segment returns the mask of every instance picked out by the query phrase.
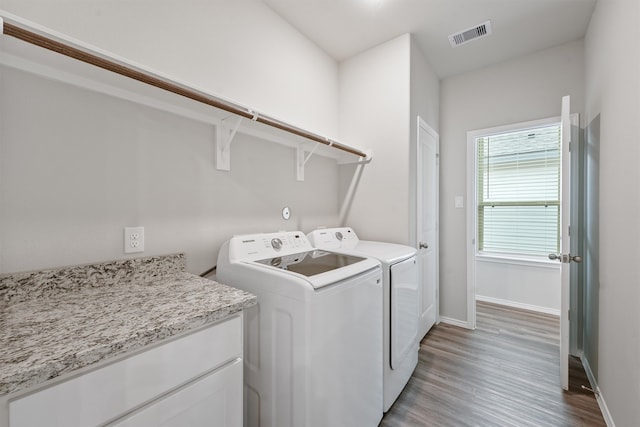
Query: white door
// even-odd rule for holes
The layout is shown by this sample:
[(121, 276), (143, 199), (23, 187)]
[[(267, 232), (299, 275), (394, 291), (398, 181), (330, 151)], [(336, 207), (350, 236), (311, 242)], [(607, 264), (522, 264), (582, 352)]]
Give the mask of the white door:
[(560, 369), (562, 389), (568, 390), (569, 384), (568, 362), (569, 352), (569, 320), (570, 298), (570, 262), (581, 262), (581, 257), (570, 254), (571, 243), (570, 238), (571, 198), (571, 158), (570, 153), (571, 133), (570, 97), (565, 95), (562, 99), (561, 116), (562, 169), (561, 174), (561, 202), (560, 225), (561, 233), (560, 254), (549, 254), (549, 258), (559, 260), (561, 264), (561, 302), (560, 325)]
[(439, 159), (439, 135), (418, 116), (417, 167), (417, 236), (418, 256), (421, 286), (420, 299), (420, 317), (418, 329), (418, 338), (422, 338), (436, 322), (438, 315), (438, 195)]

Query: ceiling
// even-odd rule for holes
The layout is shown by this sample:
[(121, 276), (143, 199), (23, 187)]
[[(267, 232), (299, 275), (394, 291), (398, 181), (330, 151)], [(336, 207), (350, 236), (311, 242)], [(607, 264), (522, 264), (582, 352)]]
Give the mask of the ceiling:
[[(272, 9), (336, 60), (341, 61), (402, 34), (411, 33), (424, 52), (438, 76), (442, 78), (480, 68), (512, 58), (582, 38), (586, 31), (596, 0), (262, 0)], [(452, 49), (448, 40), (448, 35), (474, 26), (490, 19), (494, 33)]]

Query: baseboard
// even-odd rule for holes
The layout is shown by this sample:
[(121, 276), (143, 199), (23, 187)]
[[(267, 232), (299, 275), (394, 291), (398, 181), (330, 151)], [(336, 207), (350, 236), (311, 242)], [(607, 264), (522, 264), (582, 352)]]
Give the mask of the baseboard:
[(502, 305), (525, 310), (558, 316), (560, 316), (560, 310), (552, 309), (550, 308), (521, 303), (517, 302), (490, 297), (478, 295), (476, 295), (476, 300), (479, 301)]
[(615, 427), (615, 424), (609, 411), (603, 396), (599, 388), (596, 380), (594, 376), (587, 358), (582, 354), (580, 358), (586, 374), (589, 381), (592, 389), (596, 393), (594, 393), (607, 427)]
[(466, 321), (450, 318), (444, 316), (440, 316), (439, 319), (440, 322), (468, 329), (471, 329)]

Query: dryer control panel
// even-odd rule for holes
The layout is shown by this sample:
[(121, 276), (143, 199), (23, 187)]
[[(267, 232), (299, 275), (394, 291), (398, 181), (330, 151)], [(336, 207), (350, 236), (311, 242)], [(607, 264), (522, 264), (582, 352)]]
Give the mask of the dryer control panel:
[(312, 246), (304, 233), (298, 231), (288, 232), (265, 233), (235, 236), (229, 241), (229, 259), (235, 261), (253, 261), (278, 256), (283, 256), (313, 250)]
[(315, 230), (308, 234), (308, 237), (312, 245), (316, 247), (329, 250), (334, 249), (336, 250), (341, 249), (345, 250), (352, 249), (356, 246), (359, 241), (359, 239), (353, 229), (349, 227), (338, 227), (340, 228), (319, 229)]

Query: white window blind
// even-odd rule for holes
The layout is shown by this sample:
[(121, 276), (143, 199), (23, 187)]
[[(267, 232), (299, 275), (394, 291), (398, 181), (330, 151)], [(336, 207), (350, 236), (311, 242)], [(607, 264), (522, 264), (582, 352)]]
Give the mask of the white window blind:
[(560, 137), (560, 123), (541, 127), (525, 129), (476, 138), (477, 152), (478, 252), (533, 255), (545, 255), (559, 252), (560, 176), (561, 156)]

